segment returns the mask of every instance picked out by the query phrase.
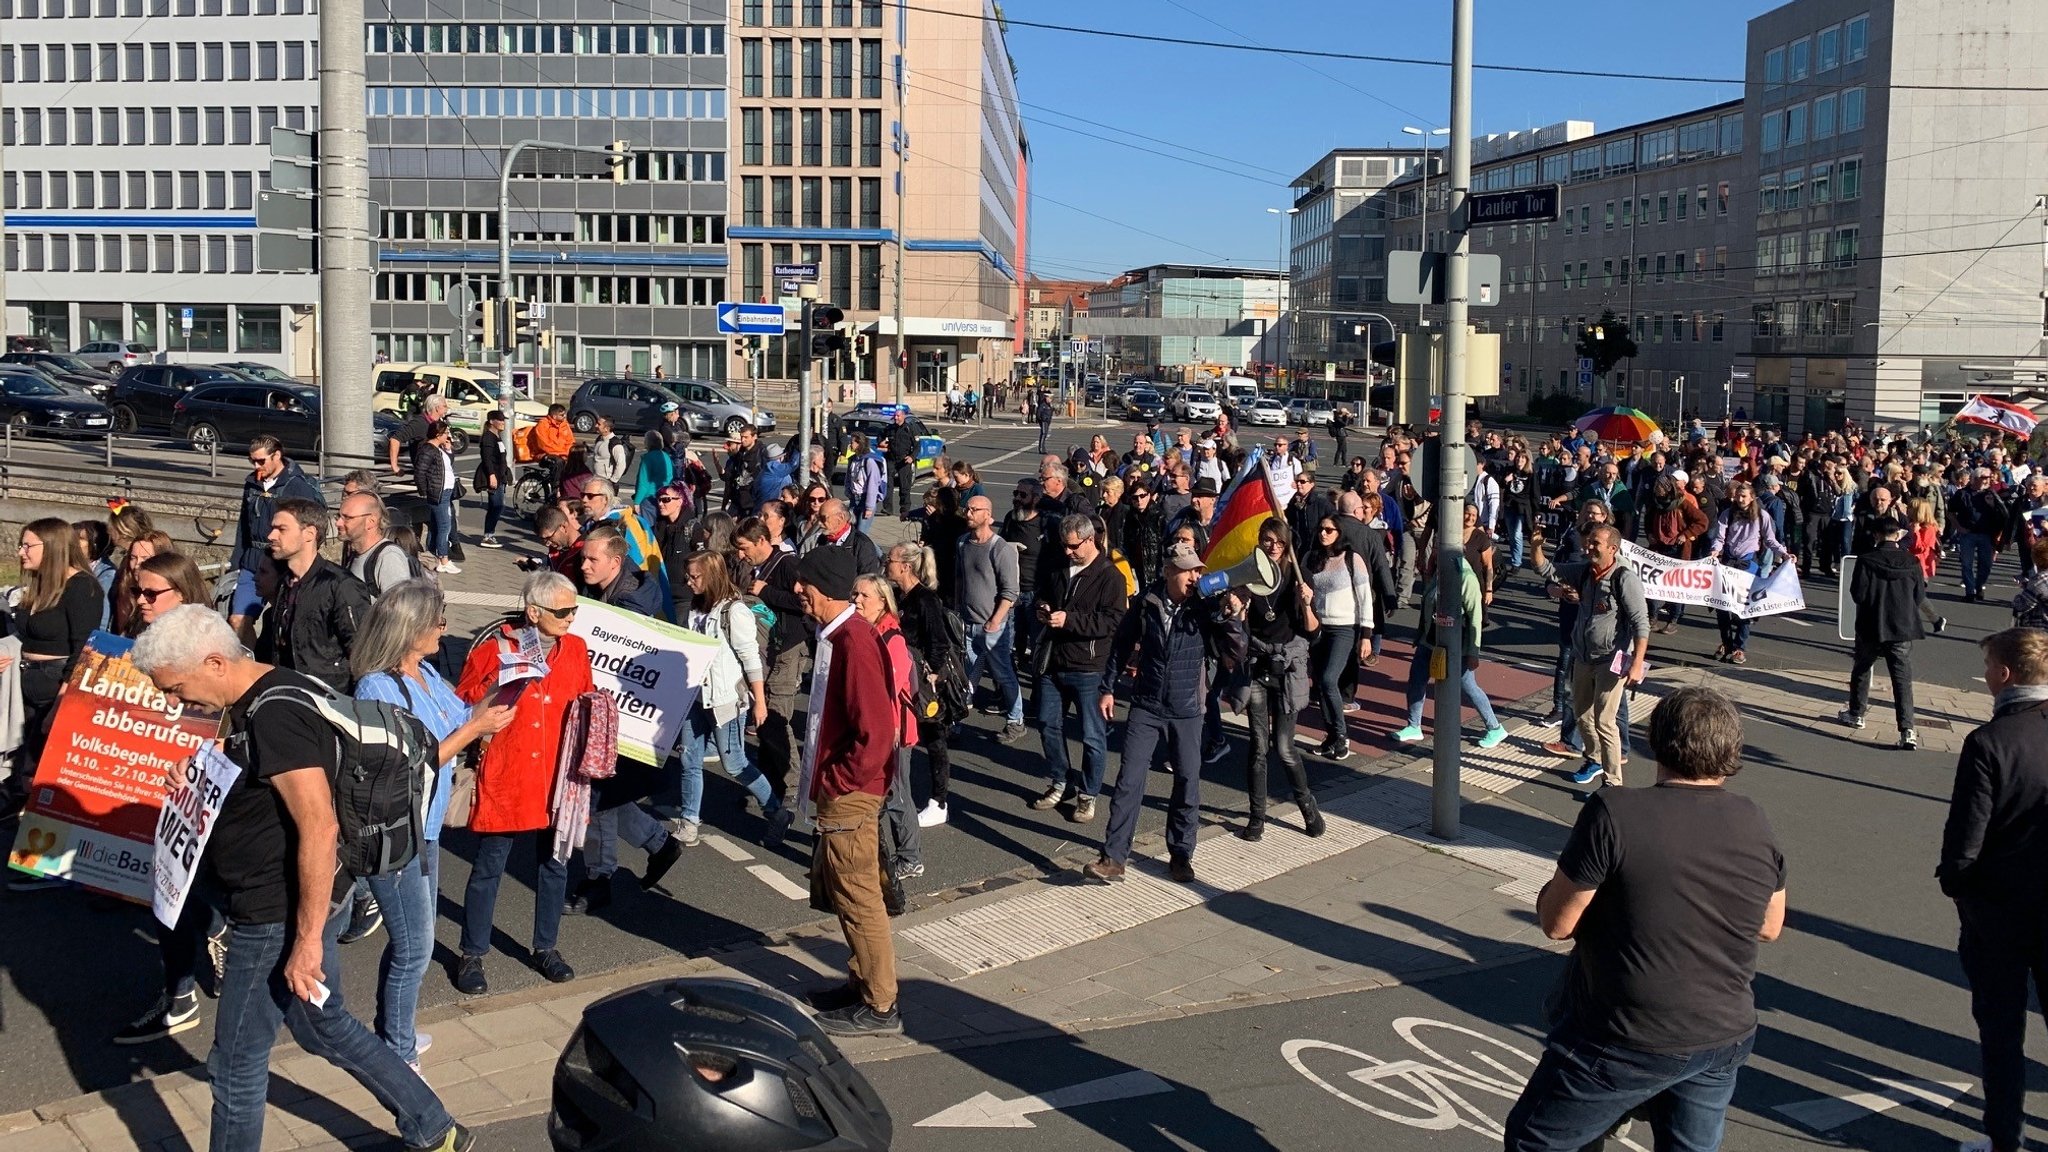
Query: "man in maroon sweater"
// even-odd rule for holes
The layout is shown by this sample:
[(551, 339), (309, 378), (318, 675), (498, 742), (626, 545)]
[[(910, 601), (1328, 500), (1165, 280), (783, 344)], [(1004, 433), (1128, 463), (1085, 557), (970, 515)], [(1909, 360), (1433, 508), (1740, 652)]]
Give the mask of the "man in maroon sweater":
[(877, 633), (851, 605), (857, 565), (850, 549), (818, 547), (799, 560), (796, 592), (819, 627), (802, 772), (817, 811), (816, 888), (828, 896), (851, 952), (848, 983), (810, 994), (821, 1027), (837, 1036), (901, 1033), (893, 943), (881, 887), (878, 828), (898, 734), (886, 659)]

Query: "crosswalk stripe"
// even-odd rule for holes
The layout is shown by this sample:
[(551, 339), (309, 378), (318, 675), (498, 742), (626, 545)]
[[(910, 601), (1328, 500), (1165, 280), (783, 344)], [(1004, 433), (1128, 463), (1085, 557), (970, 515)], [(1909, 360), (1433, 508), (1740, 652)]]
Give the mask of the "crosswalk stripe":
[(809, 891), (767, 865), (761, 864), (749, 865), (747, 870), (780, 895), (792, 900), (808, 900), (810, 895)]
[(702, 842), (727, 859), (736, 862), (744, 862), (754, 859), (751, 853), (724, 837), (712, 833), (702, 836)]

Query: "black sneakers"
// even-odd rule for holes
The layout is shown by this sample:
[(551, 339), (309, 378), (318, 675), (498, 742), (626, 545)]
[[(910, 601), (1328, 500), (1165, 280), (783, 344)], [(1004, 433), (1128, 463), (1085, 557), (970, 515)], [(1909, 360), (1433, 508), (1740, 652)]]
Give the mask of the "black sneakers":
[(671, 836), (665, 840), (661, 846), (650, 854), (647, 867), (640, 881), (643, 890), (653, 890), (678, 861), (682, 851), (682, 845), (676, 837)]
[(197, 990), (174, 997), (162, 993), (146, 1013), (116, 1033), (113, 1039), (113, 1044), (125, 1046), (136, 1045), (175, 1035), (196, 1028), (200, 1022)]
[(382, 925), (381, 910), (373, 899), (360, 899), (354, 904), (350, 924), (338, 938), (340, 944), (352, 944), (368, 937), (380, 929)]
[(820, 1027), (828, 1033), (836, 1036), (897, 1035), (903, 1031), (900, 1009), (893, 1008), (886, 1013), (878, 1012), (863, 1001), (843, 1008), (818, 1013), (816, 1019)]

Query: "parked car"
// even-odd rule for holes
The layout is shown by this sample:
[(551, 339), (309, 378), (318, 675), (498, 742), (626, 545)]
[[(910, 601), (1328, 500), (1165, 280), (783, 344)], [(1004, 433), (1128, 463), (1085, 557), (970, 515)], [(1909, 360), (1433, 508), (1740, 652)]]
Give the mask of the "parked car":
[(113, 412), (115, 432), (129, 434), (146, 429), (165, 429), (172, 426), (173, 405), (193, 387), (214, 382), (239, 382), (247, 379), (231, 370), (208, 365), (167, 365), (139, 364), (120, 373), (106, 401)]
[(693, 435), (736, 437), (751, 416), (758, 432), (773, 432), (777, 426), (774, 414), (766, 409), (753, 409), (733, 393), (710, 381), (684, 379), (659, 382), (682, 399), (684, 419)]
[(12, 364), (24, 366), (63, 386), (87, 392), (103, 402), (114, 381), (110, 375), (83, 360), (65, 353), (43, 352), (12, 352), (0, 357), (0, 364)]
[(37, 433), (77, 436), (105, 435), (113, 426), (112, 415), (106, 405), (86, 394), (60, 386), (26, 365), (0, 366), (0, 419), (5, 421), (13, 435)]
[(598, 416), (608, 417), (622, 434), (630, 435), (653, 427), (659, 420), (661, 404), (673, 402), (683, 407), (684, 399), (661, 383), (637, 379), (592, 379), (580, 386), (569, 401), (569, 417), (577, 432), (593, 433)]
[(1248, 409), (1244, 409), (1244, 422), (1251, 426), (1276, 426), (1285, 427), (1288, 422), (1289, 413), (1287, 407), (1276, 399), (1262, 397), (1252, 402)]
[[(199, 451), (234, 449), (261, 434), (275, 435), (288, 451), (317, 454), (321, 441), (321, 392), (304, 384), (280, 384), (240, 379), (197, 385), (173, 403), (172, 429)], [(377, 453), (381, 456), (384, 443), (399, 428), (399, 419), (388, 413), (376, 411), (373, 415)]]
[[(851, 457), (850, 436), (857, 432), (865, 436), (871, 447), (888, 436), (893, 426), (894, 404), (864, 403), (840, 417), (842, 431), (849, 439), (849, 444), (832, 464), (832, 484), (836, 488), (843, 484), (847, 465)], [(917, 439), (917, 456), (913, 475), (928, 475), (945, 449), (944, 440), (933, 433), (924, 420), (913, 413), (906, 415), (905, 425)]]
[(105, 364), (109, 371), (118, 374), (124, 369), (137, 364), (149, 362), (155, 354), (147, 343), (130, 341), (97, 341), (84, 344), (73, 350), (72, 354), (93, 363)]
[(52, 351), (52, 345), (47, 337), (39, 335), (19, 334), (7, 336), (6, 351), (10, 352), (23, 351)]
[(217, 366), (231, 370), (251, 379), (268, 382), (290, 384), (299, 382), (296, 378), (272, 366), (256, 362), (226, 362)]
[(1319, 398), (1307, 397), (1298, 397), (1289, 401), (1287, 406), (1292, 422), (1305, 427), (1319, 427), (1327, 425), (1335, 409), (1335, 404), (1330, 401)]
[(1166, 413), (1166, 403), (1155, 390), (1132, 387), (1125, 392), (1123, 399), (1124, 416), (1128, 419), (1159, 419)]
[(1214, 395), (1202, 389), (1182, 389), (1175, 397), (1175, 410), (1180, 419), (1190, 421), (1214, 421), (1220, 414), (1220, 407)]

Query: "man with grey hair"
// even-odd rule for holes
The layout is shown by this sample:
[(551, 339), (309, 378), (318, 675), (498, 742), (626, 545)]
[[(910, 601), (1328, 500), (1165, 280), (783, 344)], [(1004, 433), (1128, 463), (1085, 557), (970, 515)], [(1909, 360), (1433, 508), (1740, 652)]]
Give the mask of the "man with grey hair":
[(855, 529), (850, 510), (844, 501), (836, 498), (828, 498), (822, 506), (821, 529), (815, 547), (833, 547), (848, 549), (854, 558), (857, 575), (882, 575), (883, 566), (879, 548), (868, 534)]
[(207, 1062), (212, 1098), (210, 1152), (256, 1152), (263, 1144), (270, 1057), (280, 1025), (288, 1025), (300, 1047), (346, 1071), (395, 1113), (399, 1132), (410, 1150), (469, 1152), (475, 1137), (452, 1119), (438, 1097), (399, 1055), (346, 1010), (337, 938), (347, 919), (346, 904), (337, 902), (353, 879), (338, 868), (338, 824), (330, 783), (341, 753), (333, 730), (301, 697), (327, 691), (303, 675), (259, 662), (246, 654), (234, 630), (208, 606), (188, 605), (168, 611), (139, 638), (129, 658), (166, 696), (223, 713), (219, 750), (241, 770), (229, 786), (194, 877), (222, 900), (228, 926), (215, 1041)]
[[(1042, 812), (1072, 800), (1071, 823), (1092, 821), (1107, 762), (1106, 722), (1099, 708), (1103, 690), (1103, 664), (1109, 644), (1128, 606), (1128, 588), (1121, 573), (1111, 564), (1092, 515), (1070, 514), (1060, 524), (1061, 556), (1041, 578), (1035, 611), (1044, 630), (1040, 638), (1042, 671), (1036, 691), (1048, 786), (1029, 806)], [(1082, 726), (1083, 769), (1077, 774), (1070, 769), (1064, 726), (1067, 707), (1077, 708)]]
[(420, 409), (409, 417), (387, 441), (387, 462), (389, 474), (396, 476), (403, 475), (399, 461), (400, 447), (410, 449), (428, 439), (434, 426), (448, 418), (448, 400), (443, 396), (437, 394), (426, 397)]

